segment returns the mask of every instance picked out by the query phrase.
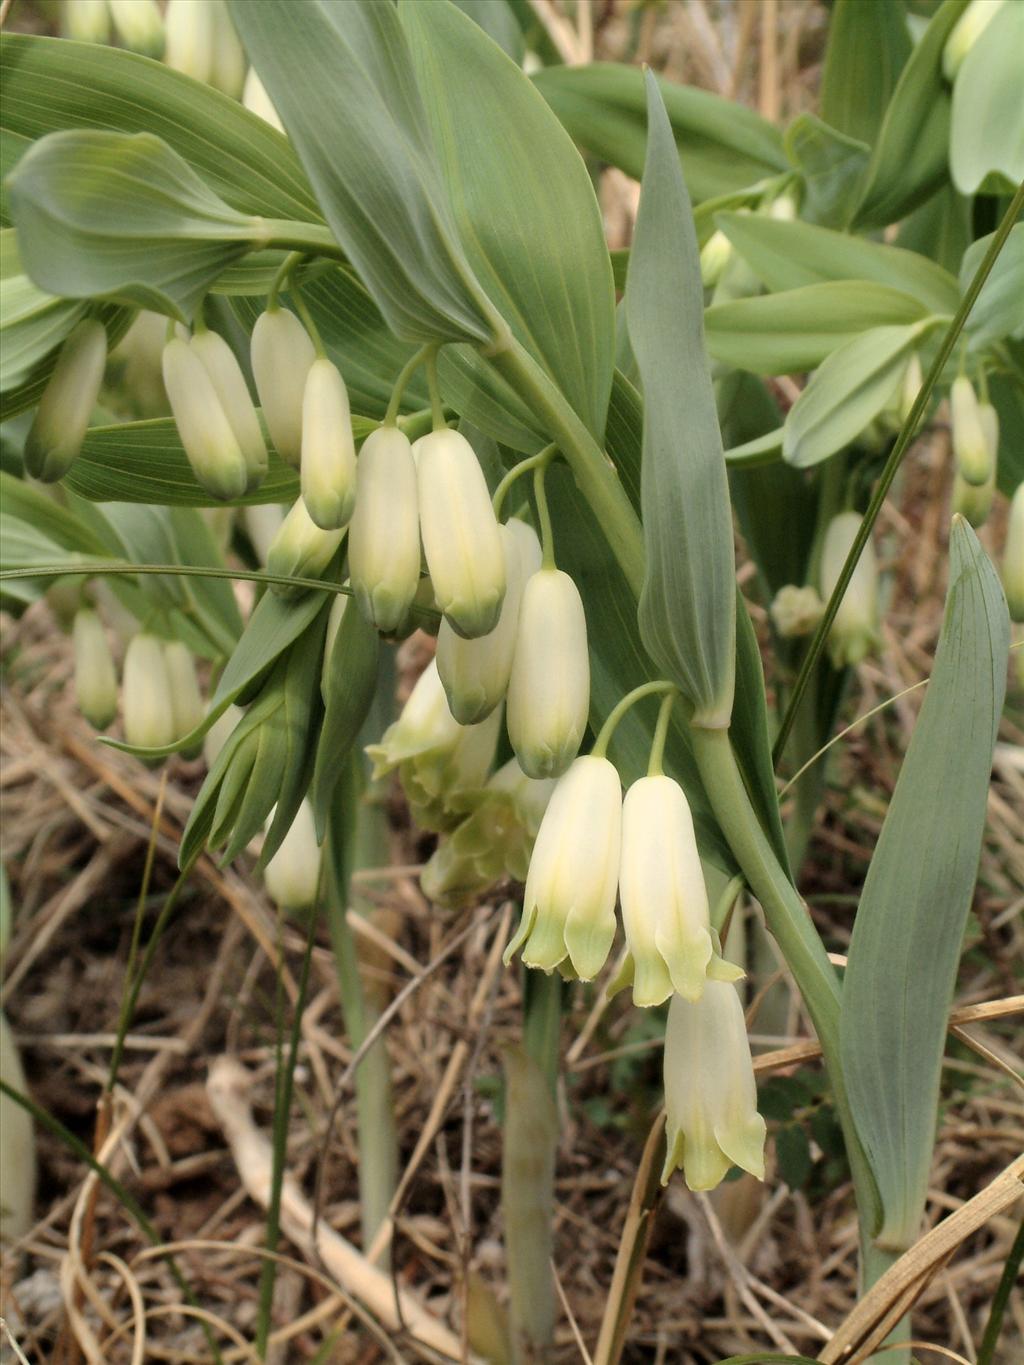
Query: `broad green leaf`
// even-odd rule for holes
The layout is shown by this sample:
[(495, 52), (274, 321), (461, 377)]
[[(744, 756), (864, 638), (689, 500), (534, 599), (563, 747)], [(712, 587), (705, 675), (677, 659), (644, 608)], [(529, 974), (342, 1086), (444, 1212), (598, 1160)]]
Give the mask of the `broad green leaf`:
[(59, 564), (62, 568), (56, 573), (49, 573), (32, 582), (51, 582), (73, 568), (87, 567), (92, 563), (107, 562), (108, 556), (66, 550), (42, 529), (12, 514), (5, 508), (0, 514), (0, 568), (4, 571)]
[[(60, 344), (79, 318), (87, 313), (98, 318), (106, 329), (109, 348), (113, 349), (126, 333), (135, 315), (134, 310), (113, 304), (85, 305), (54, 299), (52, 311), (32, 315), (31, 327), (45, 323), (48, 328), (52, 326), (51, 348), (34, 361), (18, 380), (3, 388), (2, 410), (5, 421), (37, 406), (58, 358)], [(17, 336), (21, 325), (16, 322), (9, 328), (6, 321), (0, 320), (0, 352), (7, 361), (9, 343), (17, 364), (18, 347), (27, 343), (25, 336)], [(54, 298), (44, 294), (22, 276), (22, 297), (27, 299), (30, 288), (37, 298)], [(37, 332), (31, 343), (41, 339), (41, 333)]]
[[(187, 576), (181, 579), (181, 586), (195, 620), (214, 640), (221, 640), (224, 655), (230, 654), (243, 631), (243, 622), (231, 583), (223, 578), (207, 578)], [(175, 544), (177, 561), (183, 564), (226, 568), (224, 555), (208, 524), (195, 508), (171, 507), (168, 512)]]
[[(1024, 338), (1024, 223), (1018, 223), (1012, 229), (967, 319), (966, 326), (974, 343), (980, 345), (1010, 337), (1019, 340)], [(991, 235), (973, 243), (964, 254), (960, 272), (961, 287), (966, 290), (991, 243)]]
[(946, 270), (956, 275), (964, 252), (972, 239), (972, 218), (970, 201), (957, 193), (951, 184), (947, 184), (911, 213), (900, 225), (895, 241), (895, 246), (926, 255)]
[(950, 95), (942, 73), (942, 52), (949, 34), (967, 4), (967, 0), (944, 0), (905, 64), (885, 114), (865, 178), (864, 190), (854, 218), (854, 226), (862, 228), (883, 227), (900, 219), (937, 190), (947, 178), (950, 113)]
[(792, 878), (779, 805), (773, 765), (764, 673), (757, 640), (745, 601), (737, 586), (736, 593), (736, 677), (735, 698), (730, 725), (730, 737), (739, 758), (755, 809), (783, 869)]
[(553, 378), (594, 435), (602, 434), (614, 363), (614, 301), (611, 270), (598, 205), (583, 161), (547, 105), (516, 65), (448, 0), (400, 0), (399, 9), (436, 146), (456, 228), (475, 276), (516, 337)]
[(730, 469), (756, 468), (779, 462), (782, 458), (783, 426), (775, 429), (725, 450), (725, 459)]
[(8, 128), (0, 126), (0, 228), (9, 228), (11, 224), (7, 192), (5, 182), (7, 177), (23, 154), (30, 147), (30, 140), (12, 131)]
[(837, 348), (874, 326), (915, 322), (927, 315), (927, 308), (910, 295), (887, 286), (864, 281), (834, 281), (715, 305), (705, 311), (704, 322), (708, 351), (717, 361), (762, 374), (784, 374), (813, 369)]
[(70, 510), (36, 485), (0, 471), (0, 504), (6, 514), (30, 524), (64, 550), (70, 550), (108, 559), (123, 557), (124, 546), (102, 521), (98, 527), (88, 526)]
[[(789, 169), (778, 130), (751, 110), (702, 90), (658, 80), (679, 153), (683, 159), (689, 192), (695, 204), (745, 187)], [(588, 153), (619, 167), (637, 180), (642, 176), (647, 144), (646, 101), (642, 72), (635, 67), (610, 63), (596, 63), (585, 67), (552, 66), (535, 74), (534, 82), (574, 139)]]
[(723, 449), (702, 335), (703, 291), (691, 209), (664, 105), (653, 76), (648, 79), (649, 113), (648, 153), (627, 281), (626, 306), (630, 337), (644, 386), (642, 504), (647, 569), (638, 611), (641, 635), (649, 654), (694, 707), (693, 724), (711, 727), (728, 726), (733, 700), (735, 661), (735, 584), (730, 506)]
[(354, 0), (338, 6), (323, 0), (306, 0), (297, 24), (294, 6), (245, 2), (230, 4), (237, 29), (308, 173), (327, 221), (394, 332), (407, 340), (491, 342), (497, 324), (466, 259), (447, 205), (439, 164), (398, 11), (393, 5)]
[(226, 266), (266, 239), (264, 220), (239, 213), (217, 197), (169, 146), (153, 135), (70, 130), (42, 138), (20, 160), (9, 181), (12, 211), (19, 230), (20, 255), (32, 280), (54, 294), (70, 298), (104, 296), (189, 320), (213, 280)]
[(965, 56), (953, 86), (949, 156), (952, 181), (961, 193), (1014, 191), (1024, 176), (1024, 97), (1022, 93), (1022, 68), (1024, 64), (1024, 6), (1017, 2), (1003, 4)]
[(804, 112), (794, 119), (785, 133), (785, 148), (790, 161), (800, 173), (804, 184), (803, 215), (812, 222), (829, 226), (845, 227), (851, 218), (871, 149), (863, 142), (839, 132), (812, 114)]
[(352, 603), (347, 603), (329, 658), (325, 659), (323, 692), (325, 712), (309, 793), (319, 840), (323, 839), (339, 784), (348, 768), (352, 750), (369, 715), (377, 688), (380, 651), (379, 634)]
[(86, 311), (86, 304), (57, 297), (38, 288), (22, 270), (17, 245), (17, 234), (12, 228), (0, 231), (0, 384), (0, 393), (14, 388), (23, 382), (36, 364), (59, 344)]
[(965, 520), (954, 518), (950, 550), (950, 584), (938, 650), (923, 706), (873, 855), (855, 919), (843, 986), (840, 1027), (842, 1065), (855, 1122), (877, 1182), (884, 1209), (879, 1243), (902, 1251), (918, 1237), (927, 1194), (948, 1015), (978, 868), (994, 744), (1005, 692), (1009, 638), (1007, 607), (995, 570)]
[(901, 0), (875, 0), (870, 5), (861, 0), (836, 0), (831, 9), (821, 93), (821, 116), (835, 129), (870, 146), (874, 143), (888, 102), (912, 47)]
[(503, 0), (454, 0), (455, 4), (487, 33), (517, 65), (522, 65), (525, 49), (523, 32), (511, 7)]
[(784, 423), (783, 457), (798, 469), (812, 466), (854, 441), (887, 405), (899, 386), (909, 355), (928, 324), (876, 327), (832, 352), (817, 371), (790, 410)]
[(33, 140), (52, 132), (76, 128), (106, 129), (129, 133), (148, 132), (159, 136), (191, 166), (210, 188), (240, 213), (321, 223), (323, 217), (295, 152), (285, 137), (235, 100), (160, 63), (123, 50), (62, 39), (6, 33), (0, 39), (0, 80), (4, 93), (0, 122), (16, 136)]
[(930, 312), (952, 314), (958, 305), (960, 293), (955, 277), (923, 255), (799, 221), (780, 221), (761, 215), (720, 212), (715, 219), (740, 254), (769, 289), (775, 292), (826, 281), (869, 280), (913, 296)]

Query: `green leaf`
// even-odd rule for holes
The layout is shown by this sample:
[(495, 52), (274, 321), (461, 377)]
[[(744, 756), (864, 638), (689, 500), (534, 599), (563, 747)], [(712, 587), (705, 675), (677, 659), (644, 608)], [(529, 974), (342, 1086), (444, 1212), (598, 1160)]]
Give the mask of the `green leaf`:
[(1024, 6), (1017, 2), (1002, 5), (965, 56), (955, 79), (953, 89), (949, 156), (952, 181), (961, 193), (1014, 191), (1024, 176), (1024, 100), (1022, 96), (1021, 79), (1024, 56)]
[(349, 759), (364, 723), (369, 715), (377, 687), (380, 646), (378, 631), (366, 622), (354, 605), (348, 602), (324, 669), (326, 684), (324, 695), (325, 713), (309, 792), (319, 841), (323, 840), (338, 787), (349, 766)]
[[(788, 170), (780, 132), (749, 109), (703, 90), (678, 85), (659, 78), (659, 85), (677, 147), (684, 160), (688, 191), (695, 203), (749, 187), (753, 183)], [(639, 180), (643, 172), (647, 143), (646, 101), (642, 71), (634, 67), (608, 62), (583, 66), (553, 66), (536, 73), (533, 81), (577, 143), (587, 151)]]
[(811, 467), (854, 441), (891, 400), (898, 388), (908, 358), (928, 324), (875, 327), (834, 351), (817, 370), (789, 412), (784, 425), (783, 457), (797, 468)]
[(652, 76), (648, 78), (649, 114), (648, 154), (627, 280), (626, 307), (630, 336), (644, 386), (644, 413), (642, 494), (646, 571), (638, 612), (641, 634), (649, 654), (694, 707), (693, 724), (711, 727), (727, 726), (732, 709), (735, 665), (735, 587), (730, 506), (720, 430), (702, 337), (703, 288), (690, 204), (659, 87)]
[(773, 765), (764, 673), (756, 635), (744, 600), (737, 586), (736, 593), (736, 679), (735, 698), (730, 727), (730, 735), (757, 813), (782, 867), (791, 878)]
[(291, 5), (245, 3), (230, 4), (237, 29), (307, 171), (328, 222), (395, 334), (409, 340), (493, 341), (496, 323), (468, 264), (446, 204), (443, 181), (406, 39), (395, 5), (356, 0), (337, 6), (324, 0), (305, 0), (300, 24)]
[[(21, 368), (17, 349), (23, 346), (37, 352), (36, 342), (43, 339), (42, 330), (30, 335), (38, 327), (47, 330), (51, 347), (18, 376), (10, 375), (10, 387), (3, 387), (3, 416), (5, 421), (35, 407), (38, 403), (56, 364), (60, 345), (79, 317), (87, 314), (100, 320), (106, 329), (109, 349), (113, 349), (126, 333), (135, 315), (134, 310), (112, 304), (86, 305), (54, 299), (52, 308), (36, 313), (29, 304), (30, 318), (25, 318), (27, 333), (21, 333), (21, 321), (14, 321), (10, 327), (6, 318), (0, 318), (0, 354)], [(39, 290), (23, 275), (15, 288), (27, 300), (30, 291), (37, 300), (54, 298)]]
[(30, 140), (5, 127), (0, 126), (0, 228), (9, 228), (12, 223), (9, 210), (8, 197), (5, 183), (8, 175), (30, 145)]
[(786, 130), (785, 147), (791, 163), (800, 171), (804, 184), (803, 215), (813, 223), (841, 227), (847, 225), (854, 210), (870, 151), (868, 144), (843, 134), (812, 114), (804, 112), (795, 118)]
[(71, 550), (107, 559), (123, 557), (124, 547), (108, 527), (104, 534), (104, 522), (99, 529), (88, 526), (70, 510), (36, 485), (0, 471), (0, 505), (7, 514), (31, 525), (64, 550)]
[[(77, 552), (68, 552), (42, 529), (12, 514), (5, 508), (0, 514), (0, 570), (23, 569), (58, 563), (65, 569), (87, 566), (92, 562), (107, 562), (108, 556)], [(61, 575), (50, 573), (32, 582), (51, 582)]]
[(1020, 483), (1024, 483), (1024, 384), (1017, 378), (993, 374), (989, 380), (990, 398), (998, 413), (1000, 429), (1000, 447), (997, 468), (997, 487), (1009, 499)]
[(241, 214), (219, 199), (174, 151), (154, 135), (70, 130), (42, 138), (20, 160), (9, 181), (12, 211), (18, 228), (21, 257), (32, 280), (54, 294), (70, 298), (102, 296), (172, 314), (187, 322), (217, 274), (267, 236), (262, 220)]
[[(1018, 223), (1012, 229), (977, 299), (965, 325), (975, 345), (982, 345), (1009, 337), (1019, 340), (1024, 339), (1024, 309), (1021, 302), (1024, 297), (1024, 223)], [(960, 272), (961, 286), (965, 291), (991, 243), (992, 234), (973, 243), (964, 254)]]
[(448, 0), (400, 0), (399, 13), (409, 44), (457, 230), (474, 275), (516, 337), (553, 378), (594, 435), (603, 433), (614, 362), (614, 299), (611, 270), (599, 209), (585, 165), (556, 118), (519, 68)]
[(956, 192), (951, 184), (947, 184), (911, 213), (900, 225), (895, 241), (895, 246), (926, 255), (946, 270), (956, 274), (964, 252), (972, 239), (971, 206), (970, 201)]
[(1008, 609), (995, 571), (967, 523), (957, 516), (951, 536), (950, 583), (939, 646), (926, 695), (871, 862), (854, 924), (842, 992), (841, 1059), (854, 1120), (879, 1187), (885, 1217), (879, 1239), (884, 1246), (904, 1250), (919, 1234), (928, 1185), (948, 1014), (978, 867), (994, 744), (1005, 690), (1009, 640)]
[(835, 281), (714, 305), (705, 312), (704, 323), (709, 353), (718, 361), (761, 374), (786, 374), (813, 369), (838, 347), (850, 341), (871, 327), (919, 321), (929, 311), (913, 296), (885, 285), (862, 281)]
[(861, 200), (853, 221), (857, 228), (883, 227), (900, 219), (935, 192), (947, 178), (950, 113), (950, 95), (942, 73), (942, 54), (947, 38), (967, 4), (967, 0), (944, 0), (906, 62), (886, 111), (867, 171)]
[(64, 339), (77, 321), (85, 314), (86, 305), (57, 297), (38, 288), (22, 270), (14, 229), (4, 229), (0, 234), (0, 335), (0, 392), (9, 390), (24, 382), (32, 368)]
[(835, 129), (870, 146), (875, 142), (887, 104), (912, 47), (901, 0), (877, 0), (871, 5), (859, 0), (836, 0), (831, 9), (821, 93), (821, 116)]
[(525, 53), (525, 45), (523, 32), (511, 7), (503, 0), (454, 0), (455, 4), (488, 34), (514, 62), (521, 66)]
[(322, 215), (294, 149), (280, 133), (235, 100), (160, 63), (123, 50), (62, 39), (6, 33), (0, 39), (0, 80), (4, 93), (1, 119), (5, 130), (32, 141), (52, 132), (75, 128), (109, 129), (127, 133), (148, 132), (161, 137), (222, 199), (241, 213), (322, 223)]
[(870, 280), (915, 297), (929, 312), (953, 314), (959, 304), (960, 291), (954, 276), (923, 255), (798, 221), (778, 221), (765, 216), (721, 211), (714, 220), (769, 290), (779, 291), (827, 281)]
[(803, 1188), (810, 1176), (812, 1167), (812, 1160), (808, 1138), (803, 1127), (799, 1123), (788, 1125), (779, 1129), (775, 1136), (776, 1154), (779, 1173), (791, 1190)]

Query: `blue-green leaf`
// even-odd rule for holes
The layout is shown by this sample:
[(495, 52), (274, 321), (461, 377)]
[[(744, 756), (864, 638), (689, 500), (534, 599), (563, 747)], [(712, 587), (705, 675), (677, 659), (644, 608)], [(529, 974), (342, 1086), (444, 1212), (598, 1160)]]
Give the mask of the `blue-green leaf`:
[(836, 0), (831, 9), (821, 93), (821, 116), (835, 129), (870, 146), (875, 141), (887, 105), (912, 47), (902, 0), (876, 0), (868, 5), (862, 0)]
[(950, 137), (950, 170), (954, 185), (962, 194), (973, 194), (981, 190), (1013, 192), (1024, 177), (1024, 98), (1022, 94), (1022, 67), (1024, 63), (1024, 4), (1010, 2), (1001, 6), (966, 55), (954, 81)]

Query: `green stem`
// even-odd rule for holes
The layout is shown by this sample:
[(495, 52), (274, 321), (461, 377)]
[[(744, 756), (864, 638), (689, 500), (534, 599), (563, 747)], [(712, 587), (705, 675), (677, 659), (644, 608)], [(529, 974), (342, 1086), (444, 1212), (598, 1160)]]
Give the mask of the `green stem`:
[(517, 342), (512, 339), (506, 347), (486, 357), (492, 366), (520, 395), (546, 426), (547, 432), (571, 467), (578, 487), (593, 511), (635, 597), (639, 597), (644, 577), (644, 548), (640, 523), (613, 465), (549, 376)]
[(540, 526), (540, 536), (542, 547), (542, 567), (546, 570), (554, 570), (556, 565), (552, 524), (545, 486), (547, 462), (536, 465), (534, 472), (534, 493)]
[(647, 772), (648, 776), (663, 776), (663, 757), (672, 709), (677, 694), (674, 689), (665, 695), (661, 703), (651, 747)]
[(288, 286), (290, 295), (295, 308), (313, 343), (318, 359), (326, 358), (326, 350), (320, 332), (304, 298), (293, 268), (288, 277)]
[(437, 358), (439, 347), (431, 344), (427, 349), (424, 359), (434, 431), (440, 431), (446, 429), (447, 423), (440, 391), (437, 366)]
[(267, 297), (267, 311), (273, 311), (280, 308), (279, 295), (286, 281), (291, 275), (293, 270), (300, 264), (304, 257), (302, 252), (290, 252), (285, 258), (275, 275)]
[(831, 596), (806, 653), (774, 746), (773, 759), (776, 765), (783, 753), (799, 707), (838, 610), (863, 550), (869, 539), (876, 520), (905, 454), (916, 434), (929, 402), (930, 396), (955, 346), (968, 316), (1024, 205), (1024, 182), (1021, 182), (946, 332), (935, 358), (888, 458)]
[(416, 370), (424, 363), (431, 349), (431, 345), (425, 345), (415, 352), (402, 368), (395, 382), (383, 421), (383, 426), (395, 426), (397, 422), (403, 396), (406, 388)]
[(605, 757), (616, 728), (631, 707), (647, 696), (678, 692), (675, 684), (667, 681), (653, 681), (638, 686), (625, 695), (616, 705), (605, 719), (591, 752), (594, 757)]
[(253, 249), (289, 249), (302, 255), (314, 255), (324, 257), (340, 262), (346, 262), (347, 258), (328, 227), (288, 220), (261, 219), (260, 223), (263, 230), (258, 240), (253, 240)]
[(991, 1365), (1010, 1293), (1017, 1281), (1024, 1255), (1024, 1220), (1022, 1220), (1008, 1256), (993, 1299), (977, 1358), (977, 1365)]
[(563, 985), (562, 977), (556, 972), (548, 974), (529, 970), (526, 974), (526, 990), (524, 1004), (524, 1025), (523, 1040), (525, 1049), (543, 1072), (553, 1095), (556, 1091), (559, 1068), (559, 1056)]
[(505, 498), (513, 485), (524, 474), (550, 463), (557, 451), (557, 445), (548, 445), (541, 451), (518, 462), (503, 476), (494, 493), (492, 500), (495, 517), (499, 519)]

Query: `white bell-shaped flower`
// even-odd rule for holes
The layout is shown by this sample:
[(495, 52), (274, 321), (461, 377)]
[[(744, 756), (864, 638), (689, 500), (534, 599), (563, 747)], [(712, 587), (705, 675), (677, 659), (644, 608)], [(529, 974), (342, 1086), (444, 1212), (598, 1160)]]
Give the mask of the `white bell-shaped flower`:
[(157, 636), (143, 632), (133, 637), (127, 648), (124, 661), (122, 685), (122, 714), (125, 739), (129, 744), (145, 748), (159, 748), (173, 743), (176, 739), (172, 693), (162, 641)]
[(392, 633), (402, 625), (419, 586), (421, 561), (416, 467), (409, 439), (395, 426), (382, 426), (365, 438), (357, 462), (355, 508), (349, 530), (348, 564), (354, 595), (365, 618), (383, 632)]
[(438, 634), (436, 664), (453, 714), (461, 724), (472, 724), (488, 716), (506, 695), (512, 670), (521, 602), (526, 583), (541, 568), (542, 552), (536, 532), (521, 520), (514, 518), (500, 528), (506, 575), (506, 592), (497, 624), (487, 635), (470, 640), (458, 635), (446, 618), (442, 620)]
[(283, 133), (284, 129), (277, 111), (256, 71), (255, 67), (250, 67), (245, 79), (242, 97), (244, 107), (264, 120), (278, 131)]
[(176, 739), (180, 739), (189, 734), (202, 723), (205, 713), (205, 709), (196, 674), (195, 664), (190, 650), (182, 641), (172, 640), (164, 643), (165, 662), (171, 693), (172, 712)]
[[(298, 498), (289, 511), (270, 545), (267, 556), (267, 570), (271, 573), (287, 577), (319, 577), (330, 563), (340, 546), (345, 534), (344, 530), (323, 530), (312, 521), (301, 498)], [(271, 584), (271, 590), (279, 595), (289, 596), (294, 590), (283, 584)]]
[(197, 480), (212, 496), (225, 500), (234, 500), (243, 496), (249, 485), (249, 471), (246, 459), (205, 364), (184, 338), (175, 335), (164, 347), (162, 369), (165, 387), (182, 444)]
[(105, 729), (116, 716), (118, 696), (116, 671), (113, 658), (103, 625), (97, 613), (88, 607), (82, 607), (76, 612), (73, 625), (74, 683), (77, 702), (82, 715), (97, 730)]
[(497, 622), (506, 588), (505, 565), (500, 534), (483, 471), (469, 442), (455, 430), (441, 429), (418, 440), (418, 482), (421, 534), (426, 561), (439, 607), (457, 632), (471, 639), (489, 633)]
[(589, 711), (590, 675), (586, 623), (582, 599), (572, 578), (560, 570), (542, 568), (527, 581), (520, 607), (512, 669), (508, 689), (508, 735), (524, 772), (535, 779), (564, 773), (576, 755), (586, 727)]
[(101, 387), (107, 355), (107, 338), (103, 325), (95, 319), (85, 319), (74, 327), (63, 343), (55, 366), (42, 395), (25, 443), (24, 456), (25, 469), (33, 477), (46, 482), (56, 482), (66, 474), (80, 451)]
[(638, 780), (629, 787), (623, 805), (621, 863), (619, 885), (628, 958), (612, 989), (617, 989), (632, 980), (634, 1005), (644, 1007), (660, 1005), (675, 991), (688, 1000), (700, 999), (708, 978), (733, 981), (743, 975), (742, 970), (722, 959), (712, 935), (707, 895), (689, 805), (680, 784), (665, 775), (652, 775)]
[(212, 331), (206, 330), (194, 334), (189, 344), (204, 366), (237, 441), (247, 467), (249, 489), (255, 488), (267, 473), (268, 455), (261, 427), (247, 384), (236, 356), (224, 338)]
[(763, 1181), (766, 1125), (757, 1111), (757, 1092), (741, 1000), (734, 984), (710, 979), (698, 1001), (688, 1001), (674, 994), (669, 1007), (664, 1054), (664, 1082), (667, 1116), (667, 1154), (661, 1182), (666, 1184), (673, 1170), (681, 1166), (688, 1186), (694, 1191), (714, 1189), (734, 1164)]
[(619, 867), (622, 803), (619, 773), (608, 759), (591, 755), (578, 758), (556, 784), (543, 816), (530, 862), (519, 929), (504, 953), (506, 964), (519, 949), (525, 965), (550, 972), (568, 960), (579, 979), (592, 980), (604, 965), (614, 937), (616, 921), (614, 911)]
[[(835, 668), (860, 663), (875, 645), (878, 637), (878, 575), (877, 560), (870, 540), (865, 546), (840, 604), (829, 634), (829, 651)], [(838, 581), (844, 564), (860, 527), (862, 517), (854, 512), (843, 512), (834, 517), (827, 528), (822, 549), (820, 567), (821, 597), (827, 602)]]
[[(1024, 622), (1024, 482), (1017, 486), (1011, 502), (1002, 565), (1002, 579), (1011, 619), (1016, 622)], [(1018, 654), (1024, 658), (1024, 649)]]
[(127, 48), (148, 56), (159, 57), (163, 51), (164, 41), (164, 28), (160, 10), (155, 0), (107, 0), (115, 28), (123, 43)]
[(61, 16), (61, 35), (75, 41), (99, 44), (107, 44), (110, 40), (110, 14), (106, 0), (65, 0)]
[(336, 530), (346, 526), (351, 518), (356, 496), (356, 456), (348, 394), (339, 369), (327, 357), (319, 357), (311, 364), (305, 383), (302, 414), (300, 482), (302, 497), (311, 518), (323, 530)]
[(990, 443), (990, 432), (986, 430), (986, 423), (981, 414), (981, 406), (976, 392), (969, 379), (961, 375), (953, 383), (950, 396), (953, 451), (958, 471), (967, 483), (977, 486), (983, 485), (990, 479), (995, 461), (995, 452)]
[(208, 0), (168, 0), (164, 18), (165, 28), (164, 62), (173, 69), (203, 83), (209, 83), (212, 75), (215, 34), (214, 8)]
[(271, 900), (283, 911), (296, 911), (306, 909), (314, 905), (317, 899), (320, 877), (321, 851), (317, 842), (313, 811), (308, 799), (304, 799), (280, 845), (264, 869), (264, 885)]
[(261, 314), (254, 327), (251, 340), (251, 363), (264, 418), (274, 446), (283, 459), (298, 468), (301, 456), (303, 403), (307, 375), (316, 358), (314, 345), (299, 319), (287, 309), (276, 307)]

